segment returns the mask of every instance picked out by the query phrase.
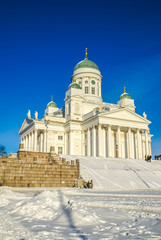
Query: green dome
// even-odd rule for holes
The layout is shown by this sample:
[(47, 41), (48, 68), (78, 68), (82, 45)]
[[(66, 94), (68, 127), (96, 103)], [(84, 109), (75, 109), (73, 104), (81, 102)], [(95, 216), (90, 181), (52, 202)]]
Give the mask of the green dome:
[(48, 107), (52, 107), (57, 108), (56, 102), (55, 104), (52, 100), (51, 103), (50, 101), (47, 105), (47, 109)]
[(131, 97), (128, 93), (124, 92), (120, 97), (120, 100), (126, 98), (127, 99), (131, 99)]
[(84, 60), (80, 62), (75, 66), (74, 71), (80, 68), (93, 68), (99, 70), (98, 66), (92, 61), (91, 61), (86, 58)]
[(76, 83), (71, 83), (68, 88), (68, 90), (71, 88), (81, 89), (80, 85)]

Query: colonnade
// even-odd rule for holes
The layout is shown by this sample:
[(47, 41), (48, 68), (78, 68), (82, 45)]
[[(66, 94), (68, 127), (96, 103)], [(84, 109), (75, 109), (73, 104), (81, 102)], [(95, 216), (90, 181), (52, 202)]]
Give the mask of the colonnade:
[(46, 142), (47, 133), (48, 132), (39, 130), (34, 130), (30, 132), (21, 139), (21, 141), (24, 145), (24, 150), (28, 151), (39, 152), (46, 152), (47, 150), (47, 140)]
[[(82, 144), (81, 148), (80, 153), (74, 149), (75, 140), (75, 136), (73, 131), (69, 131), (68, 133), (64, 133), (64, 144), (63, 141), (61, 145), (63, 148), (63, 153), (65, 154), (76, 155), (81, 153), (81, 155), (91, 156), (96, 157), (96, 156), (105, 157), (131, 158), (144, 159), (146, 155), (151, 155), (151, 144), (150, 139), (148, 135), (148, 130), (144, 129), (124, 128), (120, 126), (108, 125), (104, 125), (98, 124), (100, 125), (90, 127), (84, 131), (82, 131), (82, 135), (80, 141)], [(47, 140), (48, 139), (47, 130), (33, 130), (23, 137), (21, 141), (24, 145), (24, 150), (28, 151), (39, 152), (47, 152), (50, 146)]]
[(151, 144), (149, 140), (148, 134), (148, 130), (127, 128), (122, 128), (121, 126), (103, 125), (96, 125), (98, 126), (93, 126), (85, 131), (85, 155), (88, 156), (114, 157), (123, 158), (131, 158), (144, 159), (146, 154), (147, 155), (151, 155)]

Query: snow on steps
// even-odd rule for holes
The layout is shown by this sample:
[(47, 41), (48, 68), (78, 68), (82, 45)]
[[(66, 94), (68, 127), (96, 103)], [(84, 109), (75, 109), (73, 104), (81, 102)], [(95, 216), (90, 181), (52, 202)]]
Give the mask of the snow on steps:
[(83, 178), (87, 181), (92, 179), (94, 184), (94, 189), (103, 190), (120, 190), (129, 189), (127, 190), (134, 189), (161, 189), (161, 161), (152, 160), (152, 162), (146, 162), (145, 160), (131, 159), (106, 158), (96, 157), (89, 157), (62, 155), (68, 160), (80, 159), (80, 173)]

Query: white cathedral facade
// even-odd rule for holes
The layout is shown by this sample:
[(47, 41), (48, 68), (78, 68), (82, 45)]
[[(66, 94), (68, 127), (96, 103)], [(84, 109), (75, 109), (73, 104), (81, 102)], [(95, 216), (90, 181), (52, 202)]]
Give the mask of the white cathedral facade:
[(24, 145), (24, 150), (38, 152), (49, 152), (51, 146), (55, 146), (55, 152), (59, 154), (72, 155), (108, 157), (131, 158), (144, 159), (146, 155), (151, 155), (151, 136), (148, 125), (151, 123), (146, 117), (145, 113), (141, 116), (135, 113), (135, 108), (134, 101), (126, 91), (121, 95), (117, 104), (104, 103), (101, 94), (101, 89), (102, 75), (97, 65), (88, 59), (86, 50), (85, 59), (77, 64), (74, 69), (72, 77), (72, 82), (69, 86), (65, 96), (65, 105), (63, 108), (59, 109), (52, 99), (46, 107), (44, 116), (40, 119), (38, 119), (38, 115), (35, 111), (35, 118), (32, 119), (29, 110), (28, 116), (24, 121), (19, 131), (21, 137), (21, 141)]

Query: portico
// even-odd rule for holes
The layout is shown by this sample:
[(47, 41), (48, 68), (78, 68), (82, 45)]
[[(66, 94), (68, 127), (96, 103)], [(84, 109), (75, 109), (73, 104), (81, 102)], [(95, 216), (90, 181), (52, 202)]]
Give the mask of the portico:
[[(87, 151), (85, 155), (87, 156), (91, 156), (96, 157), (94, 156), (105, 157), (113, 157), (124, 158), (143, 159), (145, 155), (150, 155), (152, 151), (148, 148), (151, 144), (150, 135), (148, 138), (148, 134), (146, 129), (125, 128), (125, 127), (109, 125), (97, 125), (87, 129), (85, 132), (86, 139), (84, 147)], [(118, 156), (117, 154), (118, 151)]]

